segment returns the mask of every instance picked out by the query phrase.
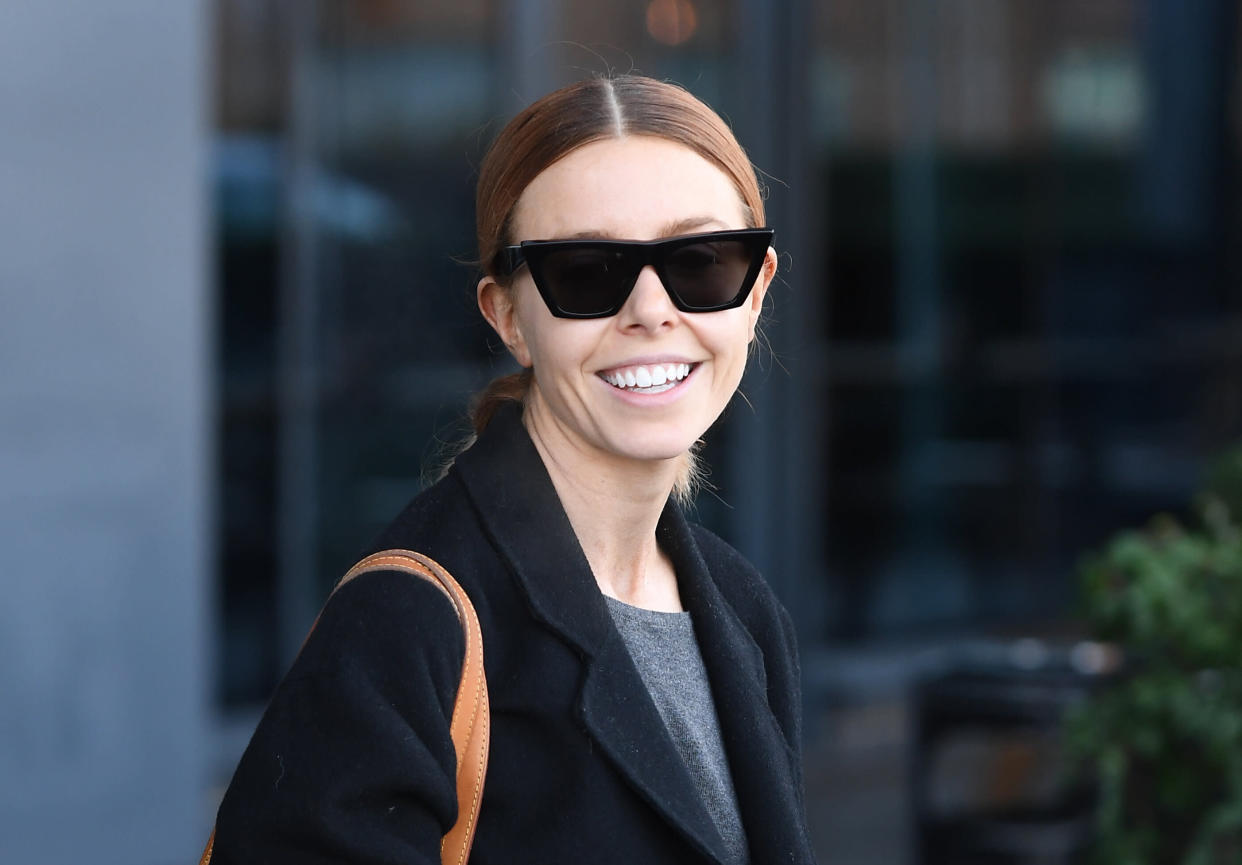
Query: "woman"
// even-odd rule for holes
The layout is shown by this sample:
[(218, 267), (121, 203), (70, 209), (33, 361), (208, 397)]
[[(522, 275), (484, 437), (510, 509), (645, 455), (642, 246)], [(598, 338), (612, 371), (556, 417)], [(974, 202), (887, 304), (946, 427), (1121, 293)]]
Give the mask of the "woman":
[[(791, 621), (754, 568), (721, 540), (684, 519), (675, 503), (692, 489), (694, 446), (736, 392), (776, 261), (754, 172), (723, 120), (682, 89), (644, 77), (587, 80), (549, 95), (524, 110), (502, 131), (481, 168), (477, 199), (480, 310), (524, 371), (492, 383), (474, 410), (477, 438), (438, 483), (414, 499), (374, 547), (415, 549), (442, 563), (468, 592), (481, 621), (492, 718), (490, 759), (472, 863), (800, 863), (813, 861), (805, 828), (800, 764), (798, 670)], [(438, 590), (407, 575), (384, 572), (358, 577), (335, 594), (255, 733), (220, 809), (213, 863), (432, 863), (456, 813), (453, 751), (447, 730), (464, 650), (457, 617)]]

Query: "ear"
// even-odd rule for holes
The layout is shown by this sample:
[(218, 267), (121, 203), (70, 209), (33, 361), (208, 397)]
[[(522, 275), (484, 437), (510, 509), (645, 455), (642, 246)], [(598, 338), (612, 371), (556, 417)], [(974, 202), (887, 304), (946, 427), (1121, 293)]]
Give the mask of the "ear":
[(768, 289), (777, 272), (778, 261), (777, 252), (770, 246), (765, 256), (764, 262), (759, 275), (749, 297), (747, 308), (749, 317), (748, 324), (748, 340), (753, 340), (757, 324), (761, 314), (764, 300)]
[(524, 368), (529, 368), (532, 363), (517, 317), (511, 289), (503, 287), (491, 276), (484, 276), (479, 282), (477, 288), (477, 303), (482, 314), (504, 343), (517, 362)]

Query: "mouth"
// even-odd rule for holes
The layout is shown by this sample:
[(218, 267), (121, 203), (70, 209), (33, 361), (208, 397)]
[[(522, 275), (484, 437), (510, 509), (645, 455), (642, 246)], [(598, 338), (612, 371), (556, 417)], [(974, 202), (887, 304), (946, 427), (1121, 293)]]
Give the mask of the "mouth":
[(645, 394), (655, 394), (667, 391), (676, 387), (697, 368), (698, 363), (665, 363), (627, 366), (602, 371), (597, 375), (613, 387), (626, 392)]

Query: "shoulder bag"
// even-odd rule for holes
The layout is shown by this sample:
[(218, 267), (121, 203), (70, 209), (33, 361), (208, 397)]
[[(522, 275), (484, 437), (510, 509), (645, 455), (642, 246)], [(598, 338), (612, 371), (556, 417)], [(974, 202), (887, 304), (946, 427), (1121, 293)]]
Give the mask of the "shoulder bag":
[[(481, 632), (477, 616), (468, 596), (447, 570), (427, 556), (407, 550), (387, 550), (366, 557), (353, 566), (339, 582), (334, 591), (358, 575), (379, 570), (399, 570), (430, 582), (442, 591), (454, 606), (463, 630), (465, 650), (461, 677), (450, 722), (450, 731), (457, 759), (456, 783), (457, 787), (458, 819), (441, 841), (441, 865), (463, 865), (468, 859), (478, 819), (488, 757), (490, 721), (487, 687), (484, 670)], [(210, 865), (215, 833), (213, 829), (199, 864)]]

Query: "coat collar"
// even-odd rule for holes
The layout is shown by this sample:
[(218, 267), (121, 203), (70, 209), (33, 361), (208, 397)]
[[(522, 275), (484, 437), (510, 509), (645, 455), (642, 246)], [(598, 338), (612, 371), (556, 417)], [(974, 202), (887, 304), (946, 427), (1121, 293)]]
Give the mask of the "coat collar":
[[(543, 464), (514, 407), (499, 410), (477, 444), (458, 457), (454, 470), (463, 482), (494, 545), (507, 560), (533, 615), (577, 649), (585, 667), (577, 706), (583, 726), (633, 787), (704, 854), (723, 862), (723, 842), (632, 661)], [(770, 823), (769, 802), (777, 789), (789, 787), (788, 754), (768, 705), (762, 653), (715, 584), (688, 524), (677, 508), (669, 504), (656, 527), (660, 544), (674, 564), (684, 605), (691, 613), (715, 700), (744, 823), (757, 864), (768, 846), (761, 838)], [(787, 818), (795, 821), (801, 806), (793, 801)]]

